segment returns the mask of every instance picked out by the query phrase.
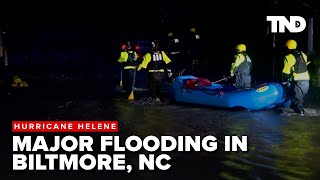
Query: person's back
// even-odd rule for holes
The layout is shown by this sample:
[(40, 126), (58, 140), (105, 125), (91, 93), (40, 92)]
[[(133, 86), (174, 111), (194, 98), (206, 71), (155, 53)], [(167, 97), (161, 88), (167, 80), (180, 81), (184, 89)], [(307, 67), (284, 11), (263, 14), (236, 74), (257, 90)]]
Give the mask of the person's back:
[(231, 77), (236, 76), (236, 79), (235, 86), (239, 88), (250, 88), (251, 86), (251, 75), (252, 63), (251, 59), (247, 53), (246, 50), (246, 46), (243, 44), (238, 44), (236, 47), (236, 51), (237, 51), (236, 55), (234, 57), (234, 64), (233, 62), (231, 68), (230, 73)]
[(190, 65), (191, 65), (191, 70), (194, 75), (199, 75), (201, 70), (201, 64), (202, 46), (200, 34), (198, 33), (194, 27), (192, 27), (188, 33), (184, 36), (183, 44), (185, 57)]
[(306, 54), (301, 51), (297, 50), (297, 45), (296, 41), (292, 40), (288, 40), (286, 44), (286, 48), (287, 46), (289, 53), (285, 56), (284, 61), (284, 66), (282, 72), (282, 78), (283, 84), (287, 84), (290, 83), (290, 87), (292, 91), (291, 91), (293, 95), (291, 99), (291, 108), (297, 113), (303, 114), (305, 113), (303, 107), (304, 98), (308, 92), (309, 90), (309, 84), (310, 76), (309, 74), (307, 65), (309, 64)]
[(123, 45), (122, 50), (118, 59), (118, 62), (121, 63), (122, 67), (121, 68), (121, 75), (123, 78), (121, 79), (121, 83), (123, 80), (123, 85), (125, 89), (129, 94), (132, 90), (134, 79), (134, 75), (137, 64), (137, 60), (138, 56), (136, 52), (134, 51), (133, 46), (131, 42), (127, 42), (127, 44), (125, 45)]
[(175, 72), (177, 72), (185, 68), (186, 64), (184, 60), (182, 59), (181, 54), (182, 49), (181, 44), (181, 38), (171, 32), (169, 33), (168, 34), (167, 47), (166, 52), (169, 57), (173, 62), (173, 66), (172, 64), (173, 70)]
[(180, 54), (181, 52), (181, 44), (180, 39), (177, 35), (172, 33), (171, 31), (168, 35), (167, 52), (165, 52), (169, 55)]

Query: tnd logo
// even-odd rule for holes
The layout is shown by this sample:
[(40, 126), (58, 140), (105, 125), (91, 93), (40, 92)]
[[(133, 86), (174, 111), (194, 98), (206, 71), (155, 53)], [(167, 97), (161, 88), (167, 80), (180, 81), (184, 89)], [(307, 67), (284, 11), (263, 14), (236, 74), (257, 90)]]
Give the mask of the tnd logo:
[[(290, 20), (289, 22), (285, 16), (267, 16), (267, 21), (271, 21), (271, 32), (274, 33), (284, 33), (285, 31), (285, 27), (287, 28), (289, 32), (294, 33), (302, 32), (306, 27), (306, 21), (303, 17), (299, 16), (290, 16)], [(279, 21), (279, 25), (278, 27), (278, 23)]]

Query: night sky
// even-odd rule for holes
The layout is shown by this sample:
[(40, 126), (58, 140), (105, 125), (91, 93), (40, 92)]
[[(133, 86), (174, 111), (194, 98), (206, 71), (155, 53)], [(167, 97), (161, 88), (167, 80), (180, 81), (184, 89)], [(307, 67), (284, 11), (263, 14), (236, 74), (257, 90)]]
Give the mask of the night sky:
[[(8, 24), (8, 33), (7, 38), (8, 50), (11, 55), (11, 64), (27, 64), (25, 56), (29, 59), (42, 59), (32, 61), (33, 64), (50, 64), (50, 62), (56, 62), (68, 55), (77, 61), (94, 57), (98, 61), (112, 65), (117, 57), (121, 43), (129, 39), (133, 40), (161, 38), (166, 37), (167, 33), (171, 31), (182, 34), (188, 31), (191, 26), (196, 27), (203, 40), (203, 52), (214, 70), (228, 72), (232, 59), (235, 45), (242, 42), (247, 45), (248, 51), (256, 62), (256, 67), (270, 67), (266, 72), (270, 73), (271, 60), (273, 56), (272, 43), (272, 35), (267, 33), (266, 15), (302, 15), (306, 17), (318, 15), (315, 1), (285, 0), (278, 0), (276, 5), (271, 1), (254, 1), (255, 3), (248, 1), (184, 1), (176, 0), (142, 1), (138, 0), (132, 1), (69, 1), (62, 2), (49, 0), (49, 1), (11, 1), (4, 4), (8, 7), (4, 13), (5, 20), (3, 24)], [(283, 50), (279, 47), (283, 45), (285, 40), (290, 37), (298, 40), (301, 49), (306, 49), (307, 41), (307, 35), (305, 30), (303, 33), (278, 35), (277, 39), (278, 51)], [(318, 24), (314, 23), (316, 29)]]
[[(290, 152), (295, 155), (305, 151), (295, 149), (287, 151), (293, 136), (295, 141), (300, 134), (305, 135), (305, 128), (310, 126), (293, 120), (290, 126), (281, 126), (281, 130), (274, 127), (279, 125), (278, 112), (263, 114), (233, 114), (227, 115), (229, 111), (189, 111), (193, 108), (176, 108), (162, 109), (145, 108), (144, 100), (140, 99), (143, 93), (135, 92), (136, 104), (126, 103), (127, 96), (119, 99), (114, 92), (118, 90), (121, 68), (117, 60), (120, 54), (122, 43), (128, 40), (150, 40), (166, 38), (169, 31), (184, 35), (194, 26), (202, 39), (202, 58), (208, 62), (204, 69), (207, 73), (206, 78), (215, 81), (230, 74), (230, 67), (234, 60), (235, 48), (237, 44), (244, 43), (253, 63), (252, 78), (253, 85), (257, 80), (260, 84), (279, 80), (282, 72), (285, 43), (290, 37), (298, 41), (298, 48), (307, 53), (307, 28), (303, 33), (292, 34), (288, 33), (276, 35), (275, 48), (273, 48), (273, 34), (267, 32), (269, 24), (266, 20), (266, 16), (270, 15), (314, 17), (314, 48), (319, 55), (320, 47), (320, 20), (318, 0), (198, 0), (194, 1), (182, 0), (139, 0), (71, 1), (45, 0), (41, 1), (29, 0), (8, 0), (0, 3), (0, 27), (2, 32), (6, 32), (3, 40), (8, 53), (9, 67), (0, 67), (0, 76), (4, 73), (6, 84), (11, 84), (10, 79), (17, 75), (29, 84), (29, 88), (14, 89), (11, 94), (2, 98), (1, 126), (4, 130), (0, 131), (3, 138), (2, 147), (11, 147), (10, 128), (12, 120), (35, 119), (125, 119), (119, 122), (125, 136), (132, 132), (144, 134), (148, 132), (159, 133), (163, 132), (176, 134), (183, 131), (184, 134), (195, 133), (203, 134), (215, 131), (214, 134), (238, 133), (246, 126), (251, 127), (250, 132), (257, 133), (261, 136), (254, 136), (258, 148), (251, 164), (240, 161), (242, 157), (211, 155), (207, 158), (204, 154), (194, 159), (194, 154), (184, 157), (177, 154), (176, 166), (182, 167), (180, 173), (189, 178), (189, 174), (206, 176), (209, 171), (211, 176), (236, 169), (234, 173), (240, 177), (247, 175), (252, 178), (264, 173), (269, 170), (273, 177), (279, 173), (287, 173), (291, 176), (298, 175), (310, 175), (311, 168), (302, 163), (303, 171), (295, 171), (301, 166), (286, 166), (286, 157), (290, 157), (288, 163), (295, 162), (297, 157), (291, 159)], [(13, 172), (9, 163), (12, 153), (11, 148), (1, 148), (1, 159), (6, 165), (0, 172), (9, 177), (38, 178), (47, 179), (53, 174), (58, 180), (67, 175), (70, 180), (77, 176), (88, 175), (108, 179), (106, 175), (114, 175), (109, 172), (95, 173), (98, 171), (84, 172), (63, 171), (56, 173), (52, 171)], [(265, 141), (279, 140), (290, 143), (279, 151), (290, 154), (268, 154), (274, 162), (280, 162), (280, 169), (275, 169), (260, 155), (264, 146), (259, 146)], [(148, 81), (137, 72), (137, 86)], [(283, 137), (274, 132), (284, 133), (301, 129), (298, 133)], [(316, 88), (309, 97), (314, 102), (319, 99)], [(262, 160), (262, 165), (255, 163), (256, 158)], [(271, 128), (271, 134), (260, 134)], [(180, 178), (173, 172), (168, 177)], [(178, 118), (165, 120), (172, 114)], [(200, 118), (199, 124), (195, 124), (194, 119)], [(241, 123), (232, 124), (233, 119)], [(248, 121), (256, 117), (258, 121)], [(298, 142), (308, 142), (303, 138)], [(132, 175), (141, 175), (136, 171)], [(314, 150), (307, 146), (306, 150)], [(211, 161), (214, 157), (218, 161)], [(198, 165), (194, 169), (191, 165)]]

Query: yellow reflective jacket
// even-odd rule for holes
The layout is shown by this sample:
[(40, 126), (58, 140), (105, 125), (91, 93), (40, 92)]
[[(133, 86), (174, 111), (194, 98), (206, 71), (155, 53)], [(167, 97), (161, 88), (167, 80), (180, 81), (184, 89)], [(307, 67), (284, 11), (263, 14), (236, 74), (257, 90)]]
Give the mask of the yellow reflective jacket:
[[(289, 54), (285, 56), (284, 61), (284, 67), (282, 72), (284, 75), (291, 76), (292, 73), (293, 79), (294, 81), (303, 80), (310, 80), (310, 76), (308, 70), (306, 72), (300, 73), (296, 73), (294, 69), (294, 66), (296, 62), (296, 59), (293, 54)], [(311, 63), (309, 61), (308, 63), (307, 57), (305, 53), (301, 52), (304, 59), (307, 65)]]
[(249, 75), (251, 71), (251, 63), (252, 63), (250, 58), (246, 53), (242, 52), (237, 54), (234, 57), (234, 63), (232, 63), (230, 71), (230, 74), (240, 73), (241, 74), (247, 74)]
[[(124, 69), (135, 69), (136, 66), (133, 64), (127, 63), (129, 56), (129, 52), (125, 51), (122, 51), (119, 58), (118, 57), (118, 62), (120, 63), (124, 63), (125, 65), (124, 64)], [(137, 62), (138, 57), (137, 53), (132, 51), (131, 50), (131, 54), (133, 52), (134, 54), (134, 61)]]
[[(147, 69), (149, 63), (153, 60), (151, 56), (151, 53), (148, 53), (143, 56), (143, 60), (141, 64), (139, 65), (137, 70), (140, 71), (142, 68)], [(161, 51), (162, 59), (162, 61), (164, 61), (166, 65), (167, 65), (172, 62), (168, 56), (167, 56), (165, 52)], [(151, 69), (153, 68), (149, 69), (149, 72), (164, 72), (164, 69), (163, 68), (157, 69)]]

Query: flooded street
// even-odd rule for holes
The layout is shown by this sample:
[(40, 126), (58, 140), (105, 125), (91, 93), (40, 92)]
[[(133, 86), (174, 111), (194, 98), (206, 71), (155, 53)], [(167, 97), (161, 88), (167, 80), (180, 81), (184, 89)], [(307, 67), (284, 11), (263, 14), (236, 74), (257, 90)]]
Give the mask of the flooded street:
[[(89, 87), (86, 83), (74, 85), (71, 83), (47, 85), (36, 89), (30, 89), (18, 91), (5, 99), (4, 113), (6, 121), (2, 121), (2, 129), (7, 129), (2, 132), (4, 136), (11, 137), (10, 126), (11, 120), (119, 120), (119, 133), (114, 133), (124, 139), (128, 136), (135, 135), (142, 137), (151, 135), (160, 136), (166, 135), (175, 136), (201, 136), (214, 135), (218, 140), (218, 150), (214, 152), (183, 152), (173, 151), (168, 154), (172, 157), (170, 161), (171, 167), (168, 171), (137, 171), (137, 153), (128, 153), (128, 161), (132, 163), (133, 169), (131, 174), (122, 173), (126, 175), (133, 175), (141, 179), (149, 179), (198, 178), (205, 179), (209, 178), (228, 179), (318, 179), (320, 175), (320, 120), (319, 89), (315, 88), (311, 89), (306, 101), (306, 116), (293, 115), (288, 109), (279, 109), (255, 112), (245, 111), (235, 111), (181, 104), (141, 105), (143, 104), (128, 102), (127, 97), (122, 94), (115, 93), (101, 81)], [(224, 136), (248, 136), (248, 152), (224, 152)], [(102, 171), (80, 172), (75, 173), (69, 172), (58, 172), (54, 175), (77, 175), (87, 177), (107, 177), (111, 172)], [(13, 172), (9, 169), (3, 169), (4, 173), (19, 177), (23, 176), (23, 172)], [(10, 159), (10, 148), (0, 150), (6, 159)], [(91, 135), (95, 138), (107, 134), (96, 133)], [(136, 103), (143, 96), (137, 92)], [(6, 140), (5, 145), (12, 147), (11, 142)], [(33, 172), (38, 175), (42, 172)], [(81, 88), (81, 93), (77, 89)]]
[[(134, 107), (124, 110), (123, 104), (118, 106), (120, 111), (125, 113), (119, 114), (119, 121), (126, 127), (130, 127), (130, 133), (140, 135), (171, 135), (178, 136), (183, 135), (198, 136), (213, 135), (223, 144), (224, 136), (248, 136), (248, 152), (223, 152), (223, 145), (219, 152), (210, 153), (196, 153), (192, 154), (193, 158), (198, 157), (200, 161), (194, 163), (184, 162), (190, 166), (184, 166), (185, 170), (195, 171), (195, 167), (200, 172), (207, 174), (212, 167), (212, 176), (218, 173), (221, 178), (228, 179), (240, 179), (244, 178), (263, 179), (316, 179), (320, 174), (320, 169), (318, 165), (320, 162), (320, 132), (319, 134), (320, 122), (319, 109), (305, 109), (310, 115), (302, 117), (288, 113), (282, 113), (282, 110), (275, 110), (255, 112), (242, 111), (238, 112), (225, 111), (210, 109), (185, 106), (172, 105), (164, 107), (146, 107), (142, 109)], [(183, 160), (186, 156), (186, 153), (180, 156)], [(205, 164), (199, 166), (195, 163)], [(179, 169), (180, 164), (175, 166)]]

